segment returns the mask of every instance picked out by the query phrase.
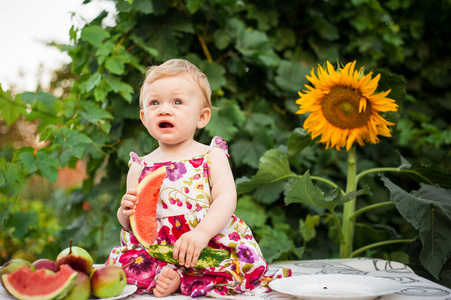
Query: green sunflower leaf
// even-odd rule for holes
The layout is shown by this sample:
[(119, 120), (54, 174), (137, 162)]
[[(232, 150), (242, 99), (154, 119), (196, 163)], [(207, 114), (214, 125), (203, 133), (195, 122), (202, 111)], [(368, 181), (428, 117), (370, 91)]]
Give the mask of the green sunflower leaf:
[(312, 139), (310, 133), (308, 133), (305, 129), (301, 128), (296, 128), (291, 134), (288, 140), (288, 152), (289, 156), (294, 156), (305, 148), (315, 143)]
[(405, 79), (401, 76), (390, 72), (386, 70), (375, 70), (373, 78), (378, 74), (382, 75), (381, 76), (378, 85), (377, 92), (381, 92), (391, 90), (387, 97), (394, 100), (399, 107), (397, 112), (386, 112), (381, 115), (386, 119), (391, 122), (397, 122), (401, 115), (403, 104), (406, 98), (406, 83)]
[(420, 256), (420, 260), (423, 266), (437, 279), (442, 268), (451, 255), (451, 227), (450, 229), (451, 219), (451, 190), (425, 184), (421, 184), (420, 189), (409, 193), (405, 191), (393, 183), (387, 178), (383, 176), (382, 179), (385, 185), (390, 190), (390, 197), (403, 217), (419, 231), (423, 247)]
[(326, 196), (321, 189), (314, 185), (309, 174), (307, 170), (303, 175), (295, 180), (294, 183), (287, 184), (285, 194), (285, 204), (300, 203), (310, 204), (318, 207), (325, 208), (332, 211), (336, 206), (347, 202), (359, 195), (360, 195), (366, 192), (362, 190), (347, 195), (343, 195), (340, 188), (332, 189)]
[(402, 170), (405, 172), (411, 177), (419, 182), (423, 182), (431, 184), (438, 184), (441, 188), (451, 189), (451, 173), (441, 166), (433, 164), (426, 165), (420, 162), (416, 161), (409, 166), (407, 170)]
[(284, 181), (294, 176), (290, 168), (287, 156), (282, 150), (278, 149), (273, 149), (268, 151), (261, 157), (257, 173), (250, 180), (246, 180), (242, 181), (237, 184), (237, 188), (239, 193), (245, 193), (250, 191), (260, 186), (274, 183)]

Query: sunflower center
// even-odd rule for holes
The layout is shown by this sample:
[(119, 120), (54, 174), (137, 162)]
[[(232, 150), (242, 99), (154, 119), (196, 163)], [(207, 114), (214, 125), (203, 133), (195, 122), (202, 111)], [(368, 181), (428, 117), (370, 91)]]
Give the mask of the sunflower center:
[(371, 114), (371, 106), (370, 101), (367, 100), (366, 109), (359, 113), (359, 106), (362, 96), (359, 90), (344, 86), (334, 86), (326, 96), (322, 99), (321, 106), (324, 117), (333, 125), (342, 129), (347, 129), (358, 128), (368, 124)]

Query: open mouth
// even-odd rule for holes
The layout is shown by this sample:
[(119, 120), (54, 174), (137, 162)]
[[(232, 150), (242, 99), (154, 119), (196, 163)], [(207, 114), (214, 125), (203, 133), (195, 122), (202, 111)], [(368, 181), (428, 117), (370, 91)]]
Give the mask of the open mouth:
[(168, 122), (162, 122), (158, 124), (159, 128), (172, 128), (174, 127), (173, 124), (172, 124)]

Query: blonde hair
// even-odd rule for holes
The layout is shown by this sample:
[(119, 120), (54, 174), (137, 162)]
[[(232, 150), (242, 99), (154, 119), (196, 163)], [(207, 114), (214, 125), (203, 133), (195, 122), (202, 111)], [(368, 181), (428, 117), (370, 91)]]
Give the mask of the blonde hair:
[(166, 77), (175, 76), (180, 74), (185, 73), (191, 76), (193, 80), (197, 83), (201, 90), (205, 98), (206, 102), (205, 107), (212, 108), (211, 99), (211, 89), (209, 84), (208, 79), (205, 74), (200, 71), (197, 67), (188, 61), (183, 59), (172, 59), (167, 61), (160, 65), (151, 66), (147, 69), (145, 79), (140, 91), (139, 102), (140, 108), (143, 108), (143, 90), (145, 85), (150, 84), (162, 78)]

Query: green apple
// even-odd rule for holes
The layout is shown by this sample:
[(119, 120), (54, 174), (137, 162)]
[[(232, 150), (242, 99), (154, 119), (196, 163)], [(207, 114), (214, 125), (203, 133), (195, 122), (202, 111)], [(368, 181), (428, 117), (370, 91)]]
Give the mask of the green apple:
[(21, 259), (14, 259), (5, 263), (0, 269), (0, 277), (5, 274), (9, 274), (14, 272), (18, 270), (20, 267), (25, 266), (29, 268), (34, 271), (35, 269), (35, 267), (29, 262), (25, 260)]
[(69, 293), (64, 299), (65, 300), (86, 300), (90, 298), (91, 292), (91, 283), (89, 277), (85, 273), (78, 271), (77, 272), (77, 276), (74, 285)]
[(73, 239), (70, 239), (70, 244), (69, 248), (64, 249), (57, 257), (56, 262), (59, 268), (61, 265), (65, 264), (69, 265), (72, 269), (88, 274), (91, 272), (93, 265), (93, 260), (90, 254), (84, 249), (76, 246), (72, 246)]
[(91, 291), (94, 296), (100, 298), (105, 298), (114, 297), (120, 295), (123, 291), (127, 283), (125, 271), (121, 267), (112, 265), (107, 265), (94, 270), (90, 277), (91, 279)]

